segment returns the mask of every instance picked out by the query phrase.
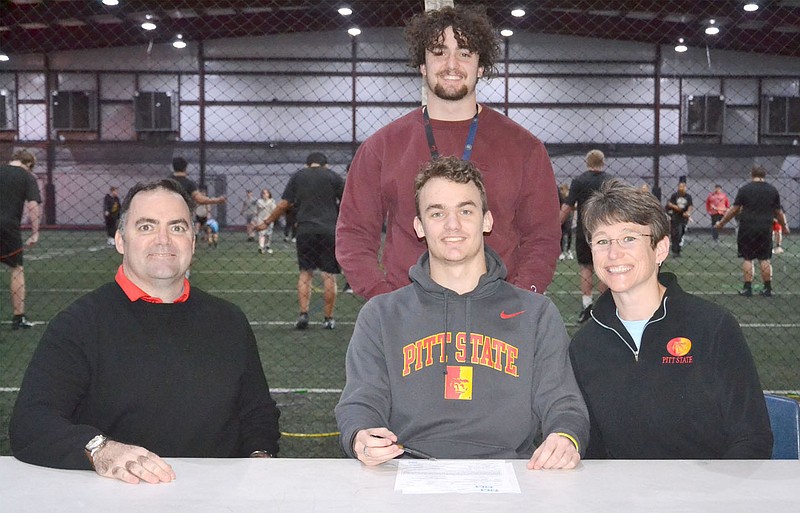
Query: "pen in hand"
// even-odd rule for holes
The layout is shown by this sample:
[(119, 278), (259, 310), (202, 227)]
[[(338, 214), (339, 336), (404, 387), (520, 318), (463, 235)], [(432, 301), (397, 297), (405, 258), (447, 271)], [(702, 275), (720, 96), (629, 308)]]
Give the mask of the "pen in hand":
[[(426, 453), (406, 446), (399, 442), (392, 444), (395, 445), (409, 455), (416, 458), (426, 459), (435, 461), (436, 458)], [(370, 435), (371, 437), (376, 438), (384, 438), (377, 435)]]

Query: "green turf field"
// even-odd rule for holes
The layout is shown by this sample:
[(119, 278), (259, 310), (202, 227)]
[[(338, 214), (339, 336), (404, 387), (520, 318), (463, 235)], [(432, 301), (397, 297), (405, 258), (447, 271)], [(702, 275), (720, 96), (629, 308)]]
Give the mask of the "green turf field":
[[(191, 276), (193, 285), (238, 304), (251, 320), (268, 380), (282, 411), (281, 428), (285, 434), (281, 443), (282, 457), (340, 457), (335, 435), (336, 427), (332, 412), (344, 382), (344, 356), (362, 300), (350, 294), (339, 294), (336, 310), (337, 328), (332, 331), (321, 329), (321, 292), (315, 289), (311, 310), (311, 327), (302, 333), (293, 329), (297, 313), (295, 284), (297, 275), (294, 247), (277, 236), (273, 255), (258, 255), (255, 243), (246, 243), (244, 233), (222, 231), (219, 247), (213, 250), (199, 242)], [(785, 241), (786, 253), (773, 259), (775, 298), (741, 298), (736, 293), (741, 284), (740, 262), (737, 258), (733, 233), (726, 233), (721, 244), (713, 244), (707, 234), (689, 235), (682, 258), (666, 260), (663, 269), (677, 273), (684, 289), (729, 308), (739, 320), (747, 336), (766, 390), (800, 390), (800, 259), (791, 240)], [(121, 258), (113, 248), (106, 247), (104, 233), (88, 231), (43, 231), (39, 247), (25, 253), (25, 265), (28, 288), (27, 317), (43, 323), (28, 331), (11, 331), (7, 272), (0, 272), (0, 439), (0, 455), (8, 455), (7, 423), (24, 370), (49, 318), (80, 295), (112, 279)], [(561, 311), (570, 333), (575, 332), (579, 303), (577, 264), (573, 259), (561, 263), (548, 294)], [(761, 281), (756, 279), (756, 295)]]

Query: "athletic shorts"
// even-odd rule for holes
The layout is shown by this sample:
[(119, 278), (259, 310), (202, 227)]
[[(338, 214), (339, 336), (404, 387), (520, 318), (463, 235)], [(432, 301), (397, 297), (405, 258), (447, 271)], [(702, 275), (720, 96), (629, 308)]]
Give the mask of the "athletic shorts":
[(302, 271), (311, 271), (318, 269), (324, 272), (335, 274), (340, 273), (340, 269), (335, 257), (335, 234), (305, 234), (299, 233), (296, 238), (296, 246), (299, 269)]
[(592, 266), (593, 262), (591, 250), (591, 246), (587, 242), (582, 228), (579, 228), (576, 232), (575, 242), (576, 256), (578, 263), (585, 266)]
[(0, 227), (0, 261), (9, 267), (13, 268), (18, 267), (23, 265), (23, 246), (20, 229), (12, 227)]
[(772, 255), (772, 232), (768, 229), (756, 229), (740, 227), (738, 231), (737, 242), (738, 256), (746, 260), (751, 260), (755, 259), (762, 260), (770, 260)]
[(782, 228), (780, 224), (776, 219), (773, 223), (772, 228), (773, 232), (781, 232), (782, 230)]

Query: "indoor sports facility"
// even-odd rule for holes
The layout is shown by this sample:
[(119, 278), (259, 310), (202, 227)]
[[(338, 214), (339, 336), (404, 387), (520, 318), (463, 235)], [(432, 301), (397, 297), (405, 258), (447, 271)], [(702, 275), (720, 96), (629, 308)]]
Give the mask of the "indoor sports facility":
[[(322, 284), (316, 276), (307, 330), (297, 331), (297, 261), (291, 232), (276, 224), (269, 254), (248, 238), (243, 206), (249, 190), (256, 197), (266, 187), (278, 201), (291, 174), (303, 167), (310, 152), (324, 152), (330, 168), (343, 176), (359, 144), (381, 127), (420, 105), (422, 84), (418, 70), (408, 67), (403, 22), (414, 14), (453, 2), (413, 0), (373, 1), (307, 0), (4, 0), (0, 2), (0, 158), (4, 164), (15, 150), (29, 149), (37, 156), (36, 174), (43, 199), (43, 227), (38, 245), (25, 250), (26, 316), (37, 324), (32, 329), (11, 331), (8, 269), (0, 270), (0, 455), (10, 454), (6, 428), (23, 372), (50, 318), (76, 298), (112, 279), (122, 259), (108, 242), (103, 223), (103, 198), (113, 185), (122, 197), (133, 184), (170, 176), (173, 157), (186, 158), (189, 177), (227, 201), (210, 209), (220, 228), (218, 245), (198, 239), (190, 283), (241, 306), (253, 326), (268, 382), (281, 409), (282, 457), (340, 457), (333, 411), (344, 383), (344, 355), (363, 299), (340, 291), (335, 311), (336, 330), (322, 329)], [(476, 85), (480, 102), (509, 116), (544, 141), (560, 185), (586, 171), (584, 156), (594, 148), (604, 152), (607, 172), (637, 186), (646, 185), (665, 204), (683, 180), (694, 205), (678, 258), (667, 258), (663, 269), (677, 274), (685, 290), (728, 308), (742, 325), (765, 390), (794, 395), (800, 388), (800, 246), (791, 232), (773, 246), (773, 296), (761, 297), (761, 280), (756, 271), (753, 297), (741, 297), (743, 263), (737, 255), (735, 221), (728, 224), (714, 241), (705, 200), (718, 184), (733, 204), (738, 189), (750, 181), (750, 168), (761, 165), (778, 191), (792, 232), (800, 228), (800, 0), (507, 0), (455, 1), (456, 5), (484, 5), (500, 33), (502, 56), (495, 76)], [(574, 247), (566, 248), (548, 293), (558, 307), (571, 335), (579, 328), (580, 295)]]

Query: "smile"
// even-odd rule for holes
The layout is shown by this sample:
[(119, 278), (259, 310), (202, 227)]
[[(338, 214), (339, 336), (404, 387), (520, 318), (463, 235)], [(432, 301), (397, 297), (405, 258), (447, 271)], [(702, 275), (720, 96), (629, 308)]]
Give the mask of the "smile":
[(621, 266), (608, 267), (607, 270), (610, 274), (615, 274), (624, 273), (630, 271), (633, 267), (629, 265), (619, 265)]

